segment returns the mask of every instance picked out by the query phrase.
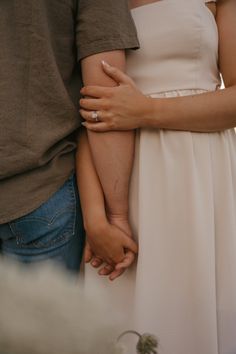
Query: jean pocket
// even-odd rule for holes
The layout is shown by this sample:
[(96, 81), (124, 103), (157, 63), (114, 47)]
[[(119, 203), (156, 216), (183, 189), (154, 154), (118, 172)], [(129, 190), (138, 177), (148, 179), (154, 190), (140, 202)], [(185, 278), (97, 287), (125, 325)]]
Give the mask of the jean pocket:
[(49, 248), (57, 247), (62, 245), (75, 235), (76, 223), (76, 218), (78, 210), (78, 200), (77, 189), (74, 176), (73, 176), (50, 198), (37, 209), (29, 214), (14, 221), (9, 223), (11, 230), (15, 237), (18, 247), (31, 248)]

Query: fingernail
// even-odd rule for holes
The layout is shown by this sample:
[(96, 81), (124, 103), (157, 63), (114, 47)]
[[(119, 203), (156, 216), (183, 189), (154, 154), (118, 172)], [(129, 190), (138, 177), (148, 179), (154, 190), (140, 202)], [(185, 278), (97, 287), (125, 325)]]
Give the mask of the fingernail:
[(105, 66), (110, 67), (110, 66), (106, 61), (102, 60), (102, 64)]
[(86, 126), (86, 123), (84, 122), (82, 122), (81, 125)]

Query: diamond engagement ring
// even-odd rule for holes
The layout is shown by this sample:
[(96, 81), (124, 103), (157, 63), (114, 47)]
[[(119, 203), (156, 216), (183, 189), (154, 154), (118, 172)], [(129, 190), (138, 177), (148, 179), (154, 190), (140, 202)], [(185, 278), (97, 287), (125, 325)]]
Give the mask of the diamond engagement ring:
[(95, 120), (97, 123), (99, 121), (98, 112), (97, 111), (93, 111), (91, 116), (93, 120)]

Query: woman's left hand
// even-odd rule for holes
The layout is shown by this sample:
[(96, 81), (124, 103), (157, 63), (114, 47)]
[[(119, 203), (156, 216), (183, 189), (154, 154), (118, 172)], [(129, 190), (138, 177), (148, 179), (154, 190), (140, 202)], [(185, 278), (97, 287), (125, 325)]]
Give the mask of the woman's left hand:
[(104, 62), (102, 64), (104, 72), (117, 82), (118, 86), (112, 87), (89, 86), (82, 88), (81, 92), (83, 96), (89, 97), (80, 100), (80, 114), (85, 119), (84, 126), (90, 130), (101, 132), (113, 130), (130, 130), (142, 127), (145, 117), (147, 117), (151, 107), (151, 99), (142, 94), (135, 85), (131, 78), (118, 69)]

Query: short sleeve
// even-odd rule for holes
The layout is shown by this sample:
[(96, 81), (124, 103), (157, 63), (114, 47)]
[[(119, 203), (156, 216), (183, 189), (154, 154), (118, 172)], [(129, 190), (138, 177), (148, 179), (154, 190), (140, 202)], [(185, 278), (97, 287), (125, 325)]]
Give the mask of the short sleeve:
[(136, 29), (129, 9), (127, 0), (79, 0), (77, 8), (76, 31), (77, 59), (79, 60), (90, 55), (96, 54), (101, 52), (122, 49), (137, 49), (139, 46)]

